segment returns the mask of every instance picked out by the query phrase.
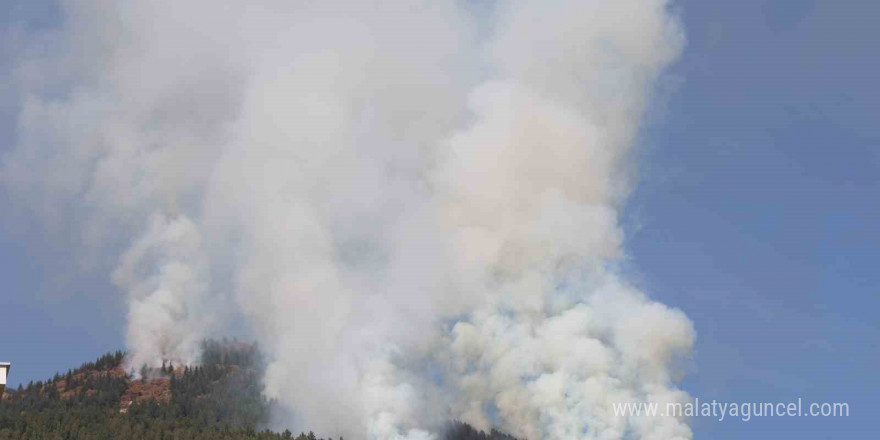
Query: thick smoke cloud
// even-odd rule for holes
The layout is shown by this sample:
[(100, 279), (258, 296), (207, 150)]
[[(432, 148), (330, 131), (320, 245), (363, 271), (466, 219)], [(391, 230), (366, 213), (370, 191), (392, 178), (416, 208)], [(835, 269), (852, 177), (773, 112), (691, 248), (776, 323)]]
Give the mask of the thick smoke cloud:
[(16, 148), (3, 157), (2, 178), (9, 190), (52, 225), (72, 219), (83, 246), (117, 257), (111, 278), (128, 295), (130, 364), (198, 361), (198, 341), (231, 325), (228, 310), (236, 310), (270, 357), (265, 391), (284, 407), (277, 423), (355, 439), (429, 439), (444, 420), (458, 418), (484, 428), (494, 425), (531, 439), (691, 438), (687, 424), (676, 418), (630, 419), (613, 416), (612, 401), (679, 401), (687, 396), (675, 387), (677, 358), (688, 355), (695, 334), (685, 315), (650, 300), (611, 269), (623, 255), (619, 213), (632, 180), (630, 154), (655, 81), (680, 52), (684, 39), (666, 0), (500, 2), (484, 9), (459, 1), (264, 2), (152, 1), (65, 3), (65, 25), (22, 51), (16, 68), (22, 97)]

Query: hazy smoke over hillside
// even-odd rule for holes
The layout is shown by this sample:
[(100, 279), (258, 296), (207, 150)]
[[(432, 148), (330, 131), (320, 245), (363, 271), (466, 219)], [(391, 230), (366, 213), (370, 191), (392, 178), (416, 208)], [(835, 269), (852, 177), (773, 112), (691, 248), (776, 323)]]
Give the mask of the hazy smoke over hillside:
[(119, 257), (111, 277), (129, 299), (128, 342), (134, 364), (195, 361), (200, 339), (232, 325), (229, 316), (239, 316), (270, 356), (265, 393), (280, 400), (287, 413), (278, 422), (337, 436), (383, 440), (431, 438), (438, 423), (454, 417), (484, 428), (493, 425), (532, 439), (691, 438), (688, 425), (674, 418), (631, 419), (613, 417), (611, 401), (675, 401), (687, 397), (674, 385), (673, 363), (690, 350), (695, 333), (684, 314), (651, 301), (608, 268), (622, 256), (619, 215), (633, 169), (627, 158), (656, 78), (681, 50), (683, 38), (666, 0), (464, 2), (460, 1), (286, 1), (238, 2), (148, 0), (124, 2), (64, 2), (64, 25), (21, 49), (16, 72), (22, 106), (16, 146), (3, 159), (2, 180), (50, 224), (74, 222), (84, 247)]

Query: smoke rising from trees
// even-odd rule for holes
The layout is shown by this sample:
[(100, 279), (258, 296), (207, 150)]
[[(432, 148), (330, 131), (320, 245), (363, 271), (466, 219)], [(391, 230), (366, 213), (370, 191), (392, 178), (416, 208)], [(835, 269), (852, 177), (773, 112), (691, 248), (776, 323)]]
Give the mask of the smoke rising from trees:
[(14, 196), (52, 227), (74, 230), (83, 249), (116, 258), (111, 279), (129, 299), (128, 342), (133, 365), (198, 361), (198, 342), (230, 325), (228, 310), (236, 310), (269, 357), (264, 391), (286, 409), (277, 422), (350, 438), (429, 440), (447, 419), (460, 419), (485, 430), (494, 425), (517, 436), (548, 439), (691, 438), (688, 424), (676, 418), (628, 419), (613, 416), (611, 401), (679, 401), (688, 397), (676, 387), (676, 359), (689, 353), (696, 334), (684, 314), (652, 301), (612, 269), (623, 255), (619, 214), (633, 179), (632, 149), (656, 80), (683, 49), (684, 37), (667, 0), (499, 2), (482, 7), (461, 1), (272, 1), (233, 3), (155, 0), (122, 2), (64, 2), (64, 24), (19, 50), (14, 74), (21, 104), (15, 147), (3, 157), (0, 177)]

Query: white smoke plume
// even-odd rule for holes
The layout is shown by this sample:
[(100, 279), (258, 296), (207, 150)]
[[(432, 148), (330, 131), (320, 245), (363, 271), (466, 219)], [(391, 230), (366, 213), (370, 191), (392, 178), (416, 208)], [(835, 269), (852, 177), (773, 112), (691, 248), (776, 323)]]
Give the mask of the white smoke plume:
[(264, 387), (287, 410), (279, 424), (357, 439), (431, 439), (442, 421), (457, 418), (483, 428), (495, 426), (530, 439), (692, 438), (686, 422), (675, 418), (629, 419), (613, 415), (611, 402), (683, 400), (687, 396), (676, 387), (678, 358), (688, 355), (694, 339), (692, 324), (682, 313), (651, 301), (612, 269), (623, 256), (619, 213), (632, 181), (631, 151), (655, 81), (682, 50), (683, 37), (668, 0), (518, 0), (483, 4), (446, 0), (212, 2), (204, 0), (64, 2), (64, 26), (21, 50), (15, 72), (22, 100), (15, 147), (4, 156), (0, 176), (12, 193), (52, 224), (72, 220), (84, 246), (119, 256), (112, 279), (129, 297), (128, 343), (135, 363), (196, 362), (198, 341), (229, 324), (223, 309), (237, 309), (270, 359)]
[(170, 220), (157, 213), (150, 220), (148, 229), (142, 237), (137, 238), (122, 256), (119, 265), (113, 273), (113, 282), (129, 293), (128, 340), (130, 346), (137, 347), (127, 360), (131, 369), (144, 364), (154, 365), (157, 361), (170, 359), (185, 363), (192, 363), (197, 360), (194, 356), (211, 325), (205, 298), (208, 291), (205, 257), (202, 252), (199, 232), (195, 224), (185, 217)]

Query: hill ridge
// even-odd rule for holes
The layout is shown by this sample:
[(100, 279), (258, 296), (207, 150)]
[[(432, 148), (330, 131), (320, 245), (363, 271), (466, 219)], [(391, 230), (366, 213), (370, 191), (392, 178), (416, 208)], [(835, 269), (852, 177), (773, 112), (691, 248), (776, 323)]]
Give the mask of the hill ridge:
[[(280, 433), (258, 428), (266, 425), (272, 403), (263, 396), (260, 378), (263, 366), (261, 353), (255, 345), (207, 340), (204, 345), (201, 365), (186, 366), (166, 364), (159, 368), (142, 367), (138, 372), (124, 368), (125, 353), (121, 351), (108, 353), (65, 373), (57, 373), (50, 379), (7, 390), (0, 403), (0, 440), (108, 440), (112, 439), (155, 440), (165, 439), (188, 440), (294, 439), (299, 440), (323, 440), (311, 432), (295, 436), (289, 430)], [(454, 420), (439, 440), (515, 440), (510, 436), (494, 431), (486, 433)]]

